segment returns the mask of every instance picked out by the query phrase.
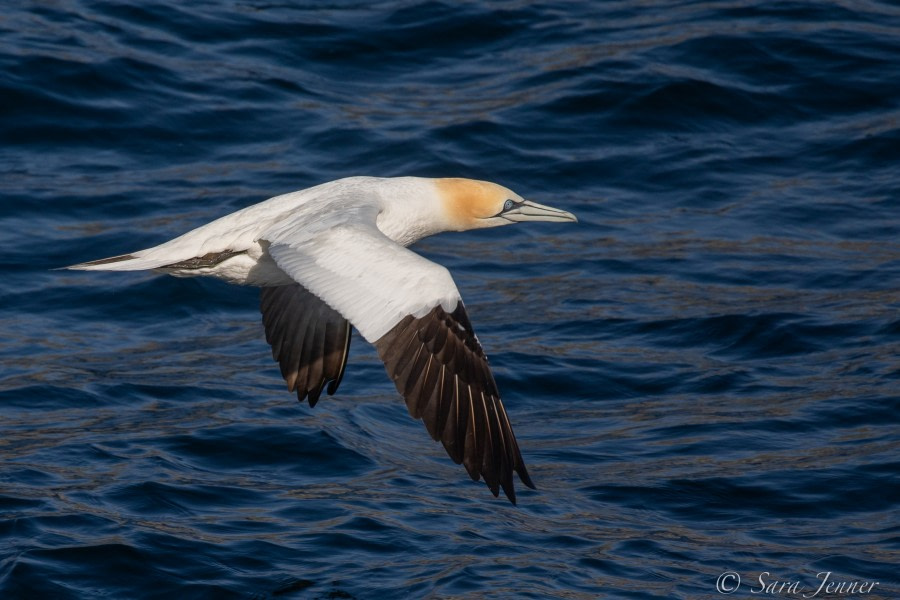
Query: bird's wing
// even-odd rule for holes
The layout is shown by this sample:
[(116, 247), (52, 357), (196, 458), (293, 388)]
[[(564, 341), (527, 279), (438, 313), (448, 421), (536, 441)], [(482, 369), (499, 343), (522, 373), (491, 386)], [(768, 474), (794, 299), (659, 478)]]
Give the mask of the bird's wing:
[(501, 486), (508, 498), (515, 503), (512, 473), (516, 471), (524, 484), (533, 488), (482, 347), (475, 335), (455, 284), (446, 269), (391, 241), (374, 226), (374, 217), (368, 222), (349, 222), (310, 234), (291, 234), (285, 226), (264, 239), (269, 243), (269, 253), (282, 270), (349, 320), (367, 340), (374, 344), (399, 392), (404, 396), (411, 416), (423, 419), (432, 438), (441, 441), (453, 461), (463, 464), (474, 481), (482, 477), (496, 497)]
[(350, 323), (321, 300), (298, 284), (262, 288), (260, 305), (267, 341), (272, 347), (273, 357), (279, 362), (282, 374), (290, 391), (295, 391), (301, 403), (307, 395), (310, 405), (314, 407), (327, 383), (329, 396), (336, 391), (344, 373), (350, 342)]

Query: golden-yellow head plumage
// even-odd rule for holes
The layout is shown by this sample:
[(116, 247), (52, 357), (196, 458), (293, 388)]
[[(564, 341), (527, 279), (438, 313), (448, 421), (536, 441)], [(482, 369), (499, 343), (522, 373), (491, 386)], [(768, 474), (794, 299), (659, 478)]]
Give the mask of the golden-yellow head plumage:
[(483, 181), (461, 178), (444, 178), (434, 180), (448, 220), (457, 230), (466, 230), (490, 225), (485, 220), (495, 216), (503, 211), (504, 203), (510, 199), (517, 202), (522, 200), (519, 195), (504, 187), (494, 183)]

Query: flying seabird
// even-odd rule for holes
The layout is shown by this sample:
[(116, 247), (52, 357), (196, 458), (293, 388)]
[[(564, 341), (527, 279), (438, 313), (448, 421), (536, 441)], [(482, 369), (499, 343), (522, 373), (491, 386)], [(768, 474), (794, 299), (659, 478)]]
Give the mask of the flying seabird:
[(444, 179), (351, 177), (275, 197), (218, 219), (157, 246), (123, 255), (72, 265), (67, 269), (119, 271), (152, 270), (178, 276), (212, 276), (233, 283), (262, 287), (260, 306), (266, 337), (289, 389), (314, 407), (326, 385), (329, 396), (337, 390), (346, 367), (352, 324), (374, 346), (414, 419), (422, 419), (433, 440), (440, 440), (454, 463), (462, 463), (474, 481), (482, 477), (496, 498), (500, 487), (514, 504), (513, 470), (526, 486), (533, 488), (487, 359), (471, 325), (458, 290), (448, 270), (405, 248), (415, 242), (435, 233), (493, 227), (524, 221), (578, 221), (571, 213), (528, 201), (505, 187), (489, 182), (455, 178)]

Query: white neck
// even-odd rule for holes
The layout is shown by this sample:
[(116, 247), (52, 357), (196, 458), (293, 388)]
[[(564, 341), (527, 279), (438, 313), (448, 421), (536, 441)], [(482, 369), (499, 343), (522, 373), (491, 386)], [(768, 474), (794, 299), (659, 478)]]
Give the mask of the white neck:
[(435, 186), (432, 179), (414, 177), (401, 177), (383, 181), (389, 182), (389, 186), (379, 189), (383, 208), (377, 219), (377, 226), (388, 237), (399, 244), (407, 246), (427, 236), (454, 229), (449, 222)]

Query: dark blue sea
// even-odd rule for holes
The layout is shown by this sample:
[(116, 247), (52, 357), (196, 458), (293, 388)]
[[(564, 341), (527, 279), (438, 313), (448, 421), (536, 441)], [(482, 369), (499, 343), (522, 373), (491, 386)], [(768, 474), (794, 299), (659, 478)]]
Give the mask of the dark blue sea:
[[(292, 599), (898, 598), (900, 589), (900, 3), (875, 0), (745, 1), (317, 1), (37, 0), (4, 4), (0, 20), (0, 599)], [(372, 347), (354, 333), (349, 366), (338, 393), (311, 408), (287, 391), (264, 337), (256, 289), (143, 273), (71, 272), (54, 268), (148, 247), (272, 196), (351, 175), (459, 176), (496, 181), (525, 196), (578, 214), (579, 224), (532, 223), (428, 238), (414, 249), (451, 269), (491, 363), (537, 491), (517, 483), (517, 507), (470, 479), (410, 416)]]

